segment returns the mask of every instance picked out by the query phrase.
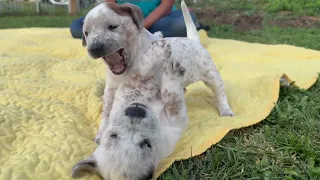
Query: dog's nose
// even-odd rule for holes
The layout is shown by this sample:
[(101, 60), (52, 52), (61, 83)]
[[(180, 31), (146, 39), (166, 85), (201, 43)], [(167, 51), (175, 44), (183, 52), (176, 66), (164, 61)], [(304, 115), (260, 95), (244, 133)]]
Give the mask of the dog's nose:
[(89, 48), (90, 53), (96, 57), (100, 57), (104, 55), (104, 45), (101, 43), (94, 43), (96, 44), (92, 44)]
[(146, 114), (146, 109), (145, 111), (146, 106), (142, 104), (138, 103), (135, 103), (131, 104), (127, 109), (126, 107), (125, 114), (126, 116), (133, 117), (145, 118)]
[(103, 50), (103, 44), (98, 43), (94, 43), (96, 44), (93, 44), (90, 46), (90, 50), (94, 52), (98, 52)]

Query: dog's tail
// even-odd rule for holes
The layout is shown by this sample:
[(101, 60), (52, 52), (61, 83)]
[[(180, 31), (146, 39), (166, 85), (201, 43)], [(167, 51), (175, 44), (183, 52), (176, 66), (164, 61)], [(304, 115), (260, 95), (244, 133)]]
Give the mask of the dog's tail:
[(186, 4), (184, 0), (182, 0), (181, 3), (181, 7), (185, 23), (186, 27), (187, 34), (187, 38), (188, 38), (195, 41), (200, 42), (200, 39), (195, 25), (191, 17), (190, 13)]

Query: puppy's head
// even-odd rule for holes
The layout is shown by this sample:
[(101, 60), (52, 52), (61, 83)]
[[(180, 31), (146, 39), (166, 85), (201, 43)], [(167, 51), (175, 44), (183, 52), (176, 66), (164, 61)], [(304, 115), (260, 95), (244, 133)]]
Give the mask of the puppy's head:
[(133, 180), (148, 180), (152, 179), (155, 170), (158, 165), (161, 158), (160, 146), (159, 142), (161, 137), (160, 137), (158, 121), (151, 109), (144, 105), (139, 103), (134, 103), (118, 111), (113, 119), (109, 119), (109, 123), (104, 132), (99, 146), (94, 152), (89, 160), (82, 161), (76, 164), (73, 169), (73, 177), (80, 177), (80, 173), (83, 171), (91, 171), (98, 172), (105, 180), (116, 180), (120, 179)]
[(118, 75), (123, 74), (130, 65), (131, 63), (131, 55), (130, 50), (132, 45), (135, 42), (138, 35), (143, 28), (143, 13), (139, 7), (128, 3), (124, 4), (110, 3), (102, 3), (89, 11), (85, 18), (83, 28), (83, 37), (82, 42), (83, 46), (87, 46), (88, 53), (94, 58), (103, 58), (108, 65), (113, 74)]

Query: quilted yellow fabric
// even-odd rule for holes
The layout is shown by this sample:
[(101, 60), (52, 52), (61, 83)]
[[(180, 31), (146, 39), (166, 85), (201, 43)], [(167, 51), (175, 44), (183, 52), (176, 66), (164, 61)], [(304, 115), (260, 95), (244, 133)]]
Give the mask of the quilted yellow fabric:
[[(0, 180), (11, 180), (71, 179), (71, 169), (74, 164), (86, 157), (95, 149), (96, 145), (92, 140), (99, 124), (102, 104), (101, 97), (103, 93), (105, 74), (105, 65), (100, 61), (91, 59), (78, 39), (72, 39), (68, 29), (57, 29), (34, 28), (30, 29), (0, 30)], [(278, 98), (279, 90), (279, 79), (283, 74), (289, 81), (294, 80), (297, 86), (307, 89), (317, 80), (317, 73), (320, 69), (320, 52), (286, 45), (269, 45), (255, 44), (231, 40), (213, 39), (206, 36), (205, 32), (201, 31), (201, 41), (212, 55), (225, 83), (227, 95), (231, 105), (236, 114), (236, 117), (219, 117), (212, 101), (212, 95), (209, 89), (204, 86), (202, 82), (196, 83), (187, 88), (186, 98), (190, 121), (189, 129), (178, 144), (175, 152), (161, 164), (157, 173), (157, 177), (164, 171), (176, 160), (189, 158), (191, 154), (198, 155), (214, 144), (221, 140), (230, 130), (252, 125), (264, 119), (271, 111)], [(97, 175), (88, 175), (82, 179), (100, 179)]]

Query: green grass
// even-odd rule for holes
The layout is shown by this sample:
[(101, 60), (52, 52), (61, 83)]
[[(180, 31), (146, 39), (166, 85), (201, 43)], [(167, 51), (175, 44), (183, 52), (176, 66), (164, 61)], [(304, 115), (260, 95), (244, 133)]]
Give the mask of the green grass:
[(301, 28), (287, 28), (271, 27), (267, 26), (262, 30), (254, 30), (243, 32), (234, 32), (232, 25), (212, 25), (212, 30), (208, 34), (212, 37), (222, 38), (229, 39), (235, 39), (244, 41), (261, 43), (272, 44), (287, 44), (304, 47), (306, 48), (320, 50), (320, 43), (316, 43), (320, 41), (320, 29), (314, 28), (307, 28), (309, 29)]
[[(202, 7), (211, 7), (215, 8), (219, 10), (244, 10), (261, 9), (266, 0), (223, 0), (225, 1), (219, 0), (196, 0), (199, 1), (195, 4), (193, 4), (193, 0), (185, 0), (185, 2), (189, 5), (187, 6)], [(179, 1), (176, 1), (176, 4), (179, 8), (181, 0), (177, 0)]]
[[(201, 155), (184, 161), (176, 162), (159, 178), (165, 180), (185, 179), (204, 180), (219, 180), (230, 179), (241, 180), (260, 179), (271, 180), (275, 179), (284, 180), (298, 179), (307, 180), (315, 180), (320, 179), (320, 80), (310, 89), (305, 91), (293, 88), (285, 88), (281, 89), (279, 101), (274, 109), (266, 119), (257, 125), (237, 130), (232, 131), (217, 144), (213, 146)], [(320, 28), (285, 28), (273, 27), (266, 25), (262, 30), (253, 30), (242, 32), (235, 32), (232, 25), (217, 25), (211, 22), (210, 24), (212, 28), (209, 34), (212, 37), (234, 39), (251, 42), (255, 42), (271, 44), (289, 44), (313, 49), (320, 50)], [(293, 12), (295, 16), (306, 15), (312, 15), (319, 16), (319, 0), (222, 0), (213, 0), (206, 2), (206, 6), (213, 6), (220, 11), (239, 10), (248, 12), (263, 11), (265, 16), (272, 19), (276, 12), (288, 10)], [(32, 15), (22, 16), (11, 16), (0, 17), (0, 28), (43, 27), (68, 27), (72, 20), (80, 16), (36, 16)], [(204, 6), (201, 3), (195, 6)]]
[[(319, 80), (312, 88), (306, 91), (293, 88), (281, 88), (279, 101), (274, 109), (271, 113), (265, 120), (258, 124), (250, 127), (232, 131), (217, 144), (213, 146), (201, 155), (187, 160), (176, 162), (159, 178), (164, 180), (179, 179), (223, 180), (226, 179), (247, 180), (258, 179), (271, 180), (275, 179), (284, 180), (298, 179), (307, 180), (316, 180), (320, 178), (320, 82)], [(212, 37), (223, 38), (271, 44), (289, 44), (313, 49), (320, 50), (320, 28), (286, 28), (272, 27), (267, 25), (261, 30), (254, 30), (242, 32), (235, 32), (232, 25), (217, 25), (211, 23), (212, 30), (208, 34)], [(277, 1), (269, 0), (253, 1), (245, 0), (231, 0), (223, 1), (213, 0), (205, 4), (209, 4), (214, 7), (219, 11), (239, 10), (249, 12), (248, 14), (259, 11), (263, 11), (266, 18), (274, 18), (276, 13), (282, 11), (292, 11), (293, 15), (281, 18), (289, 19), (293, 16), (310, 15), (320, 16), (319, 1), (307, 0), (281, 0)]]
[(39, 27), (68, 27), (72, 21), (73, 20), (79, 17), (80, 16), (13, 16), (15, 17), (9, 16), (7, 16), (3, 18), (0, 18), (0, 29), (17, 28)]
[[(32, 2), (18, 2), (20, 3), (10, 1), (8, 2), (0, 2), (1, 10), (1, 15), (5, 14), (14, 15), (20, 14), (27, 15), (34, 15), (37, 13), (36, 10), (36, 3)], [(46, 3), (40, 3), (40, 12), (48, 14), (67, 14), (68, 11), (67, 6), (56, 6)]]
[(315, 86), (308, 91), (304, 91), (293, 88), (285, 88), (281, 90), (279, 101), (275, 108), (265, 120), (257, 125), (247, 128), (236, 130), (230, 133), (220, 142), (198, 157), (192, 158), (189, 160), (174, 163), (172, 167), (162, 175), (161, 179), (215, 179), (219, 180), (228, 179), (277, 179), (281, 180), (286, 179), (320, 179), (320, 112), (320, 82), (317, 82)]
[[(283, 11), (290, 11), (296, 14), (301, 15), (320, 16), (320, 0), (198, 0), (199, 2), (194, 7), (212, 7), (222, 11), (231, 10), (235, 10), (258, 11), (263, 11), (269, 13), (275, 13)], [(193, 0), (184, 0), (189, 4), (193, 4)], [(179, 6), (180, 0), (178, 0), (176, 4)]]
[[(302, 28), (286, 28), (286, 29), (275, 27), (267, 27), (261, 30), (254, 30), (243, 32), (234, 32), (232, 25), (219, 25), (211, 24), (212, 30), (208, 34), (212, 37), (232, 39), (243, 40), (243, 41), (264, 43), (271, 44), (289, 44), (293, 45), (300, 46), (312, 49), (320, 50), (320, 34), (320, 29), (314, 28), (310, 28), (306, 29)], [(12, 16), (8, 16), (10, 17), (0, 18), (0, 29), (15, 28), (40, 27), (68, 27), (73, 20), (82, 16), (24, 16), (20, 17)]]
[[(50, 17), (56, 19), (61, 19), (62, 21), (60, 24), (58, 21), (58, 27), (65, 26), (64, 19), (73, 18), (70, 16), (68, 16), (68, 7), (63, 5), (53, 5), (49, 3), (40, 3), (39, 6), (40, 11), (38, 15), (37, 10), (37, 8), (36, 3), (32, 2), (16, 2), (12, 1), (6, 2), (1, 2), (0, 0), (0, 13), (1, 21), (5, 21), (8, 22), (12, 19), (16, 17), (26, 17), (27, 22), (23, 24), (26, 25), (35, 26), (41, 26), (42, 21), (41, 17), (45, 21)], [(80, 7), (80, 12), (78, 16), (82, 16), (86, 14), (94, 5), (92, 4), (88, 4), (81, 8)], [(39, 16), (38, 23), (31, 22), (35, 20), (29, 18), (32, 16)], [(21, 25), (21, 23), (17, 22), (15, 26)], [(51, 24), (47, 24), (50, 25), (51, 28)]]
[(294, 12), (298, 14), (303, 14), (315, 16), (319, 16), (320, 14), (320, 0), (268, 0), (268, 2), (266, 8), (269, 12), (289, 11), (290, 11)]

